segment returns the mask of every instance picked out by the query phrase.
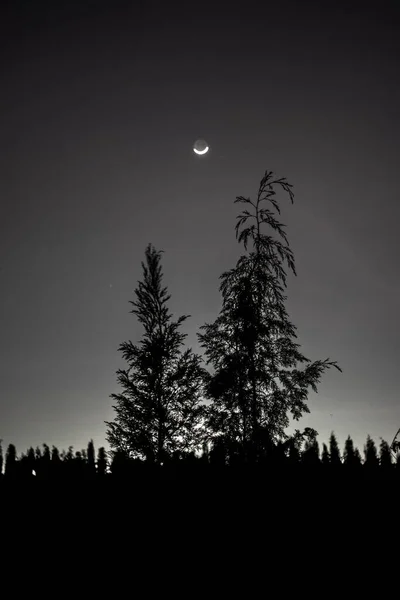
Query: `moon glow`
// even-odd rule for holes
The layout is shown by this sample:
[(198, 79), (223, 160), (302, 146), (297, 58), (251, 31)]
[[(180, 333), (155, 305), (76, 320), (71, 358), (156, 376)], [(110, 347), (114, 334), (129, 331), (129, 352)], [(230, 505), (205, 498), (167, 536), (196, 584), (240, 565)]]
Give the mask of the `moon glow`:
[(199, 139), (194, 144), (193, 149), (194, 153), (199, 154), (197, 155), (202, 155), (206, 154), (209, 150), (209, 147), (205, 140)]

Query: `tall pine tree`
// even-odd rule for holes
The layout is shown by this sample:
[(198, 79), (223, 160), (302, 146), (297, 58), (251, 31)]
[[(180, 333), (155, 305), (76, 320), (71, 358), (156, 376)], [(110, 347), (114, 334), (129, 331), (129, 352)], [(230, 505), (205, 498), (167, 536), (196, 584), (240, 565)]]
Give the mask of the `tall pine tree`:
[(87, 451), (87, 465), (88, 469), (87, 469), (90, 476), (92, 476), (96, 474), (95, 452), (93, 440), (90, 440), (88, 444)]
[(364, 454), (365, 458), (364, 463), (364, 468), (368, 471), (375, 472), (379, 465), (379, 461), (376, 446), (374, 441), (369, 434), (368, 434), (365, 446), (364, 447)]
[(336, 437), (333, 431), (331, 434), (329, 440), (329, 447), (330, 463), (333, 468), (338, 468), (342, 465), (339, 447)]
[(390, 472), (392, 468), (392, 455), (389, 444), (383, 439), (381, 439), (379, 453), (379, 463), (381, 470), (385, 473)]
[(330, 457), (327, 445), (324, 443), (323, 442), (323, 447), (321, 459), (322, 464), (326, 469), (330, 464)]
[(362, 461), (360, 452), (358, 448), (356, 447), (354, 450), (354, 465), (356, 469), (358, 469), (362, 467)]
[[(273, 209), (280, 213), (275, 188), (282, 188), (293, 202), (292, 186), (283, 178), (274, 178), (273, 173), (267, 171), (261, 181), (256, 201), (240, 196), (235, 200), (248, 206), (237, 216), (236, 236), (239, 243), (243, 243), (245, 251), (234, 268), (221, 275), (222, 310), (214, 323), (203, 325), (199, 340), (209, 364), (214, 368), (207, 385), (207, 395), (211, 403), (209, 414), (209, 425), (215, 436), (222, 436), (250, 450), (246, 455), (258, 456), (265, 439), (276, 441), (283, 438), (291, 416), (296, 420), (309, 410), (306, 402), (310, 388), (316, 392), (322, 373), (331, 366), (339, 367), (328, 359), (312, 362), (302, 355), (296, 342), (296, 328), (290, 321), (285, 306), (286, 266), (295, 275), (294, 259), (283, 225), (274, 216)], [(270, 227), (271, 233), (263, 233), (262, 226)], [(306, 367), (300, 371), (298, 364), (307, 363)]]
[(348, 435), (347, 440), (346, 438), (343, 456), (343, 463), (345, 466), (347, 470), (353, 469), (355, 465), (356, 462), (354, 445), (353, 441), (350, 435)]
[(118, 381), (124, 392), (110, 395), (116, 402), (114, 408), (116, 415), (114, 422), (108, 423), (107, 440), (114, 451), (123, 452), (128, 456), (154, 460), (159, 463), (176, 451), (185, 452), (201, 446), (201, 429), (204, 407), (201, 402), (205, 371), (201, 364), (202, 359), (189, 349), (181, 350), (186, 336), (178, 330), (189, 315), (181, 316), (174, 322), (167, 306), (170, 296), (162, 285), (161, 253), (150, 244), (145, 252), (146, 262), (142, 262), (143, 278), (135, 291), (136, 300), (130, 302), (134, 307), (132, 311), (145, 329), (140, 345), (134, 345), (131, 341), (122, 343), (119, 349), (129, 366), (126, 370), (118, 370)]

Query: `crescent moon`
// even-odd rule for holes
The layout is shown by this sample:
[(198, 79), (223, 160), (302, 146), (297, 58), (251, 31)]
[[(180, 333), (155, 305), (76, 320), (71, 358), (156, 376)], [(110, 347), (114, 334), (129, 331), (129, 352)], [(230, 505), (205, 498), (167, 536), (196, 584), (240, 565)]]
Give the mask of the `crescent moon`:
[(203, 150), (201, 151), (194, 148), (193, 149), (194, 152), (199, 155), (203, 155), (208, 152), (209, 148), (208, 146)]

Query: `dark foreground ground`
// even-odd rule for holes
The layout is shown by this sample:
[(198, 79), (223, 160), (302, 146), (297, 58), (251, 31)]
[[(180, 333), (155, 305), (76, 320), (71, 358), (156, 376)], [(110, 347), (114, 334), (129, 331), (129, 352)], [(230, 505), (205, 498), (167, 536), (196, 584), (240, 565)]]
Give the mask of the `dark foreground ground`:
[(2, 586), (9, 580), (13, 594), (27, 584), (31, 595), (35, 590), (42, 595), (46, 585), (56, 597), (65, 595), (111, 597), (183, 596), (195, 599), (200, 595), (240, 598), (302, 596), (329, 597), (337, 584), (345, 597), (362, 597), (362, 585), (373, 596), (372, 580), (384, 567), (387, 577), (397, 572), (400, 483), (397, 477), (345, 476), (316, 477), (313, 473), (285, 474), (216, 470), (212, 472), (144, 476), (136, 474), (135, 479), (108, 475), (80, 481), (42, 481), (35, 478), (22, 482), (2, 481), (0, 488), (1, 522), (1, 547), (6, 556), (2, 563)]
[(317, 475), (313, 473), (281, 473), (258, 470), (244, 470), (215, 469), (204, 472), (137, 473), (133, 476), (109, 475), (78, 480), (41, 480), (34, 477), (24, 481), (13, 481), (3, 478), (0, 484), (0, 504), (4, 525), (40, 523), (43, 530), (50, 528), (50, 532), (68, 521), (96, 527), (105, 522), (108, 529), (123, 527), (141, 531), (158, 523), (160, 527), (179, 522), (218, 529), (225, 526), (253, 531), (266, 528), (270, 531), (301, 526), (308, 520), (311, 525), (321, 523), (325, 528), (337, 520), (354, 523), (364, 518), (371, 523), (388, 519), (399, 520), (400, 478), (395, 473), (385, 476), (381, 473), (374, 476), (370, 474), (341, 474)]

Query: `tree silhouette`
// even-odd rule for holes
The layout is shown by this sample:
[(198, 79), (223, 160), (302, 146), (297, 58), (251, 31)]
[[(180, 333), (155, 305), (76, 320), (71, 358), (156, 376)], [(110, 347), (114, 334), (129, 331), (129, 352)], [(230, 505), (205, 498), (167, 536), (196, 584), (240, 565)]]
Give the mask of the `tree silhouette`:
[(74, 454), (73, 447), (72, 445), (68, 447), (68, 451), (63, 450), (61, 454), (62, 459), (63, 463), (63, 468), (65, 475), (69, 478), (73, 477), (75, 471), (74, 468)]
[(127, 475), (128, 471), (128, 464), (129, 458), (127, 453), (123, 449), (118, 449), (113, 452), (113, 454), (110, 468), (113, 476), (122, 477)]
[(29, 471), (28, 458), (26, 454), (22, 453), (19, 459), (18, 464), (19, 469), (18, 467), (19, 474), (18, 472), (19, 477), (23, 477), (24, 478), (28, 477), (31, 473)]
[(356, 462), (354, 444), (352, 439), (349, 434), (345, 442), (345, 446), (343, 456), (343, 463), (348, 470), (353, 469), (355, 468)]
[(315, 437), (313, 440), (306, 440), (304, 450), (302, 456), (302, 461), (304, 465), (308, 468), (312, 469), (316, 469), (321, 463), (319, 453), (319, 446), (318, 442)]
[(74, 459), (72, 464), (73, 464), (74, 473), (78, 478), (82, 478), (84, 476), (85, 472), (86, 463), (85, 458), (82, 451), (77, 451), (76, 450)]
[(51, 463), (51, 456), (50, 447), (46, 444), (42, 444), (43, 448), (43, 452), (37, 445), (35, 452), (35, 471), (39, 478), (43, 479), (47, 479), (50, 475)]
[(382, 470), (386, 473), (391, 471), (392, 467), (392, 456), (389, 444), (385, 440), (381, 439), (380, 446), (379, 459), (379, 463)]
[(42, 457), (42, 453), (40, 448), (38, 445), (35, 450), (35, 459), (37, 462), (37, 464), (40, 463)]
[(5, 474), (7, 477), (14, 478), (16, 475), (17, 461), (16, 448), (13, 444), (9, 444), (6, 454), (5, 463)]
[(97, 471), (98, 475), (103, 476), (106, 474), (107, 468), (107, 459), (106, 452), (104, 447), (100, 447), (98, 451), (97, 460)]
[(3, 472), (3, 461), (4, 463), (3, 455), (2, 440), (0, 440), (0, 479), (1, 479)]
[(49, 463), (51, 459), (51, 455), (50, 448), (46, 443), (43, 443), (43, 458), (46, 463)]
[(335, 434), (332, 432), (329, 439), (329, 451), (331, 468), (332, 467), (336, 469), (342, 466), (340, 452), (337, 440)]
[(327, 445), (324, 442), (323, 444), (323, 448), (322, 452), (321, 461), (323, 466), (326, 467), (329, 465), (330, 465), (330, 457)]
[[(220, 287), (223, 303), (220, 313), (214, 323), (202, 326), (203, 334), (197, 334), (207, 360), (214, 370), (207, 383), (207, 396), (212, 402), (209, 413), (209, 425), (214, 435), (232, 439), (250, 448), (253, 457), (258, 456), (260, 434), (265, 438), (265, 430), (272, 441), (284, 438), (290, 415), (297, 420), (309, 410), (306, 403), (310, 386), (316, 393), (322, 372), (333, 366), (340, 370), (336, 363), (328, 360), (312, 362), (299, 352), (299, 344), (295, 343), (296, 327), (290, 322), (285, 306), (286, 297), (283, 293), (286, 283), (285, 264), (295, 274), (294, 257), (289, 245), (283, 225), (276, 220), (272, 211), (265, 203), (280, 213), (279, 206), (275, 198), (275, 187), (282, 188), (293, 202), (292, 186), (283, 178), (275, 179), (272, 172), (267, 171), (261, 181), (256, 201), (240, 196), (234, 201), (246, 204), (250, 210), (245, 210), (237, 216), (236, 236), (239, 243), (243, 243), (245, 252), (240, 258), (234, 268), (222, 274)], [(262, 224), (269, 226), (278, 239), (261, 231)], [(303, 370), (296, 368), (300, 363), (309, 363)], [(251, 218), (253, 223), (241, 230), (242, 226)], [(250, 241), (252, 248), (247, 250)]]
[(364, 463), (364, 467), (369, 471), (374, 471), (378, 468), (379, 464), (377, 453), (377, 449), (374, 440), (368, 434), (367, 438), (366, 443), (364, 447), (364, 454), (365, 458)]
[(27, 454), (27, 463), (30, 475), (31, 474), (32, 475), (34, 470), (36, 474), (36, 467), (35, 452), (33, 447), (29, 447)]
[(88, 444), (87, 451), (87, 460), (88, 472), (90, 476), (92, 476), (96, 474), (95, 456), (95, 452), (93, 440), (90, 440)]
[(51, 470), (52, 476), (59, 478), (61, 476), (62, 468), (62, 463), (59, 450), (56, 446), (52, 445), (51, 456)]
[(47, 444), (43, 443), (42, 445), (43, 447), (43, 451), (42, 455), (40, 459), (40, 476), (45, 479), (49, 478), (51, 466), (51, 455), (50, 448)]
[(362, 461), (360, 452), (358, 448), (355, 448), (354, 453), (354, 465), (357, 469), (358, 468), (362, 466)]
[(177, 321), (172, 321), (172, 316), (167, 307), (169, 297), (166, 287), (162, 287), (161, 252), (157, 251), (149, 244), (146, 250), (146, 265), (142, 261), (143, 279), (135, 291), (137, 299), (132, 303), (134, 312), (145, 331), (140, 346), (135, 346), (131, 341), (122, 343), (119, 348), (129, 365), (128, 370), (118, 370), (118, 381), (123, 389), (123, 393), (110, 395), (116, 402), (114, 408), (116, 415), (114, 422), (108, 423), (107, 440), (114, 451), (122, 451), (131, 457), (140, 457), (160, 463), (175, 451), (186, 451), (201, 446), (201, 427), (204, 409), (201, 404), (203, 383), (206, 373), (201, 364), (202, 358), (188, 349), (182, 352), (183, 339), (187, 336), (178, 330), (189, 315), (179, 317)]

